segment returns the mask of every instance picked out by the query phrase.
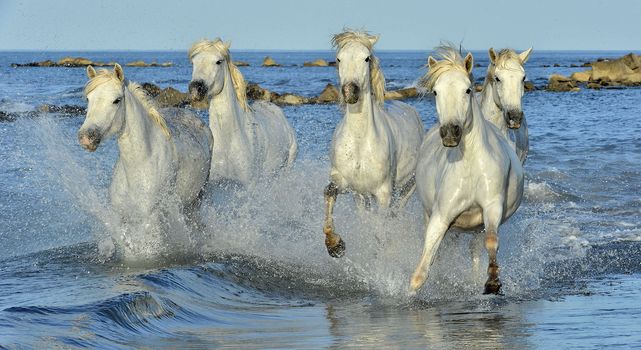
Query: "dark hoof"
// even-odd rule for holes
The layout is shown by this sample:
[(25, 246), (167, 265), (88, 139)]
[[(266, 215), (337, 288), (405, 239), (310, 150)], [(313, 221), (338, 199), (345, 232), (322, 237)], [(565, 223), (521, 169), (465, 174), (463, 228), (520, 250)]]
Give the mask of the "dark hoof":
[(484, 293), (482, 294), (493, 294), (497, 295), (500, 294), (501, 283), (500, 283), (498, 279), (496, 280), (488, 280), (485, 285)]
[(329, 255), (335, 258), (340, 258), (344, 255), (345, 251), (345, 244), (343, 240), (339, 239), (338, 243), (332, 246), (326, 244)]

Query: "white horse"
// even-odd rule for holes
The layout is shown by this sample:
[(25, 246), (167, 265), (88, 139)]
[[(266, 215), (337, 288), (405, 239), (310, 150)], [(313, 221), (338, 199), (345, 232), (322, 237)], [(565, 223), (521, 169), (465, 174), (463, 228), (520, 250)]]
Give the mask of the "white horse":
[(294, 131), (280, 108), (269, 102), (258, 101), (248, 106), (246, 94), (246, 84), (240, 71), (233, 63), (229, 50), (230, 43), (223, 43), (220, 39), (199, 41), (190, 48), (189, 57), (193, 65), (192, 79), (189, 85), (189, 91), (193, 100), (200, 101), (206, 98), (210, 98), (209, 113), (209, 124), (215, 140), (211, 165), (210, 181), (217, 182), (224, 180), (230, 180), (246, 186), (262, 175), (274, 175), (282, 168), (291, 166), (296, 158), (298, 147)]
[(115, 136), (118, 142), (119, 156), (115, 166), (110, 188), (110, 200), (115, 212), (125, 221), (132, 220), (150, 220), (161, 202), (167, 198), (169, 194), (176, 195), (183, 209), (183, 214), (190, 215), (199, 204), (199, 196), (208, 178), (213, 138), (207, 126), (192, 113), (182, 109), (172, 109), (158, 110), (141, 87), (135, 83), (125, 81), (124, 73), (120, 65), (116, 64), (113, 72), (103, 69), (96, 72), (92, 66), (87, 67), (88, 82), (84, 92), (88, 100), (87, 117), (78, 132), (79, 144), (89, 151), (95, 151), (102, 140)]
[(333, 36), (332, 42), (337, 51), (338, 72), (342, 94), (342, 101), (345, 105), (345, 116), (336, 128), (333, 136), (330, 153), (331, 166), (330, 182), (325, 189), (326, 215), (324, 225), (325, 243), (331, 257), (341, 257), (344, 253), (345, 245), (340, 236), (334, 232), (333, 217), (333, 208), (338, 194), (350, 191), (355, 193), (359, 207), (368, 206), (371, 196), (375, 198), (380, 208), (388, 208), (394, 194), (398, 199), (398, 207), (403, 206), (414, 191), (415, 187), (414, 175), (418, 151), (424, 131), (423, 125), (415, 109), (406, 104), (397, 102), (390, 103), (385, 109), (384, 102), (384, 76), (379, 67), (378, 59), (372, 53), (373, 46), (379, 38), (364, 32), (347, 31)]
[(521, 100), (524, 93), (524, 84), (526, 77), (525, 71), (523, 66), (527, 61), (532, 50), (531, 48), (519, 54), (509, 49), (502, 49), (498, 54), (490, 47), (489, 52), (490, 63), (480, 97), (481, 109), (485, 118), (491, 122), (498, 128), (515, 150), (522, 164), (525, 162), (529, 150), (528, 129), (527, 122), (521, 107)]
[(474, 95), (474, 89), (472, 76), (473, 58), (470, 53), (463, 59), (454, 48), (441, 47), (442, 61), (436, 61), (431, 55), (428, 60), (429, 72), (419, 83), (435, 95), (439, 123), (428, 132), (421, 146), (416, 172), (416, 177), (418, 192), (424, 208), (426, 227), (424, 247), (421, 259), (411, 279), (410, 290), (414, 292), (423, 285), (428, 275), (428, 268), (432, 264), (441, 241), (450, 226), (466, 229), (471, 229), (483, 224), (485, 228), (485, 245), (489, 256), (488, 279), (485, 285), (485, 293), (498, 293), (500, 288), (497, 259), (499, 225), (510, 217), (520, 205), (523, 192), (523, 169), (517, 155), (496, 127), (484, 119)]

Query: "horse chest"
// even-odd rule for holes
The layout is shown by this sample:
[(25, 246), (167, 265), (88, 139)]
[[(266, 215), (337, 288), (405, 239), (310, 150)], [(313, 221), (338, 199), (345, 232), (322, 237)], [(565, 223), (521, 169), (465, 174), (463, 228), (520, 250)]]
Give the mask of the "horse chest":
[(333, 163), (333, 167), (351, 187), (357, 186), (360, 184), (364, 186), (375, 186), (385, 179), (389, 175), (390, 162), (388, 153), (377, 149), (373, 144), (367, 143), (345, 142), (343, 143), (337, 143), (334, 152)]

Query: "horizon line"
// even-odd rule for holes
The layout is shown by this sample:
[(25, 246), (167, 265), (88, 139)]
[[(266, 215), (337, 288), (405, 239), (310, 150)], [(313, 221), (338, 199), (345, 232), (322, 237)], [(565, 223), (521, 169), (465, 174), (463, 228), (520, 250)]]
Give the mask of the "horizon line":
[[(61, 53), (68, 52), (85, 52), (89, 53), (98, 52), (181, 52), (187, 52), (189, 49), (0, 49), (0, 53), (19, 52), (31, 53), (32, 52), (57, 52)], [(333, 52), (336, 50), (330, 49), (253, 49), (237, 48), (230, 51), (243, 52)], [(535, 51), (560, 52), (636, 52), (641, 51), (641, 49), (535, 49)], [(415, 49), (376, 49), (375, 52), (425, 52), (434, 51), (434, 49)], [(484, 51), (490, 48), (477, 49), (477, 47), (472, 49), (465, 49), (465, 51)]]

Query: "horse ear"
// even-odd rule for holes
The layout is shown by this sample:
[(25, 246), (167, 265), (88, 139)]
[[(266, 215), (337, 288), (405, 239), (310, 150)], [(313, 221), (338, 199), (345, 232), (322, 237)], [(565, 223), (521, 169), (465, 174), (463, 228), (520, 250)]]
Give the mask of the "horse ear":
[(435, 59), (431, 56), (429, 56), (428, 59), (428, 66), (429, 68), (433, 68), (437, 63), (437, 60)]
[(88, 65), (86, 69), (87, 76), (89, 79), (93, 79), (97, 74), (95, 69), (90, 65)]
[(227, 50), (229, 50), (231, 46), (232, 42), (231, 41), (230, 41), (223, 42), (224, 45)]
[(473, 57), (471, 53), (468, 53), (466, 56), (464, 61), (466, 70), (470, 74), (472, 73), (473, 65)]
[(368, 35), (368, 40), (369, 40), (372, 46), (374, 46), (377, 42), (379, 40), (379, 36), (377, 35), (370, 35), (369, 37)]
[(497, 56), (495, 50), (492, 48), (490, 48), (488, 52), (490, 60), (490, 61), (493, 65), (496, 61)]
[(114, 67), (114, 72), (117, 78), (122, 82), (124, 81), (124, 72), (121, 66), (117, 63), (116, 63)]
[(519, 54), (519, 58), (520, 58), (522, 64), (525, 64), (529, 58), (530, 53), (531, 55), (532, 47), (530, 47), (530, 48), (523, 52)]

